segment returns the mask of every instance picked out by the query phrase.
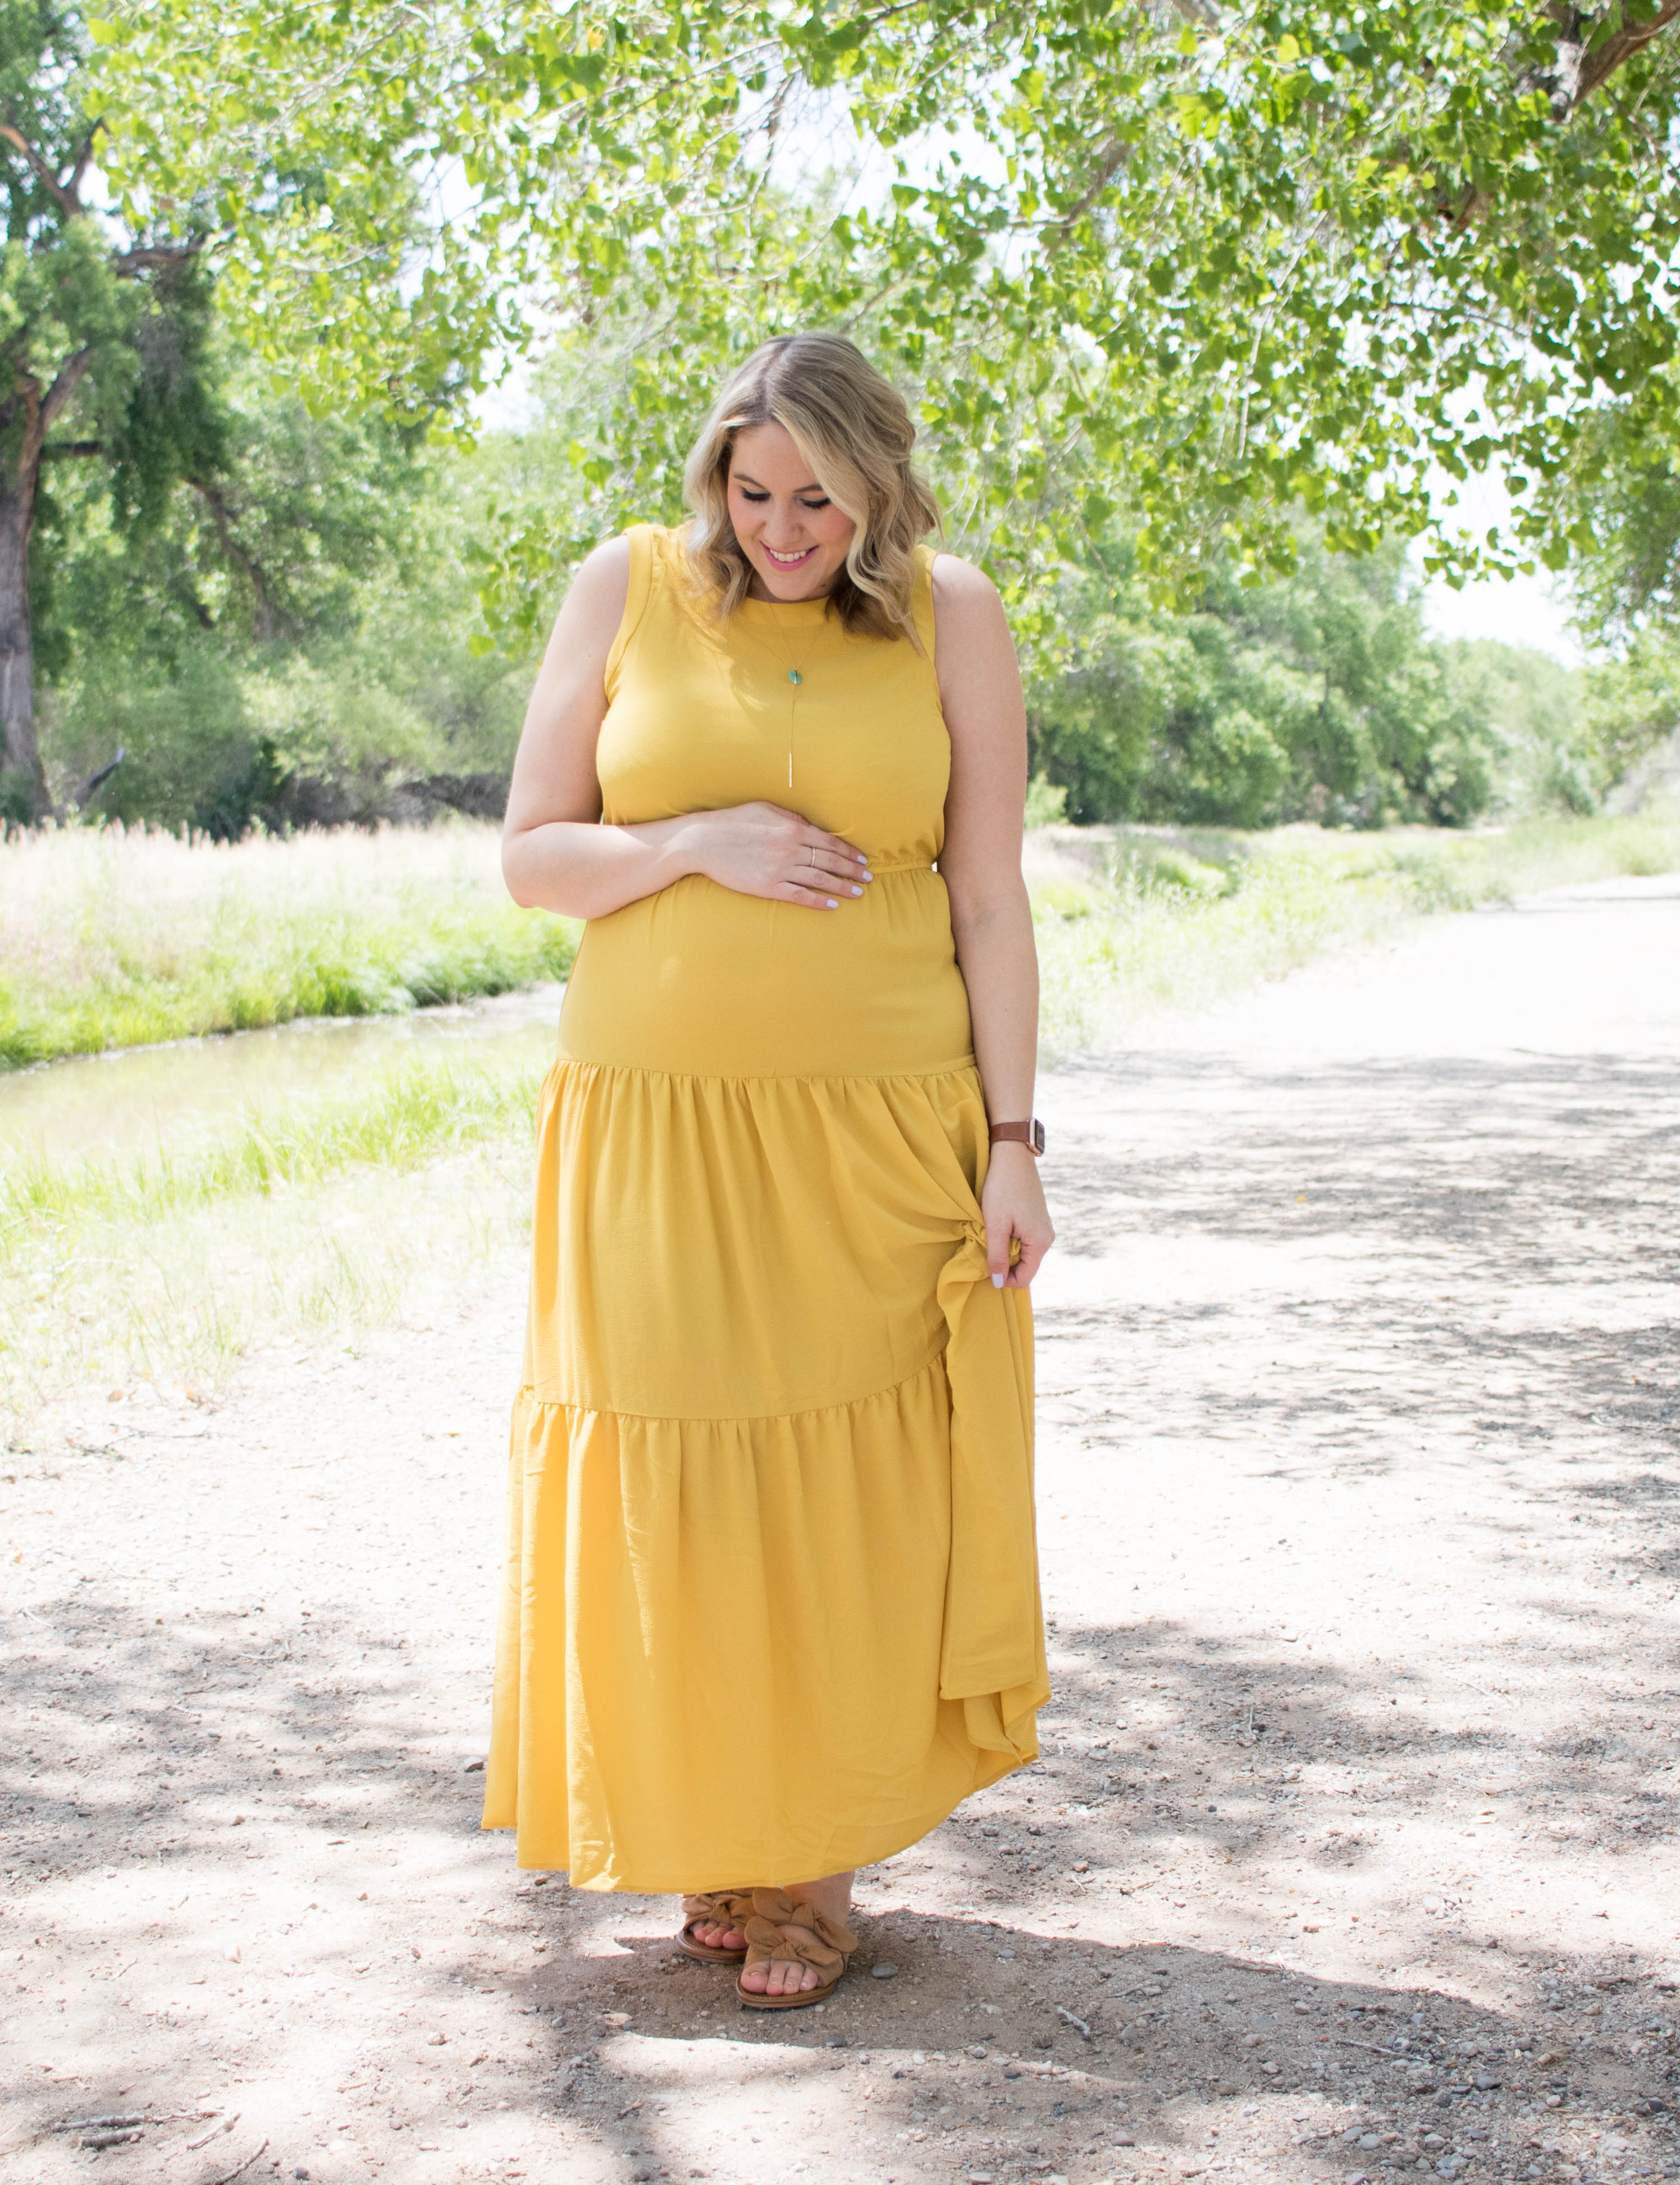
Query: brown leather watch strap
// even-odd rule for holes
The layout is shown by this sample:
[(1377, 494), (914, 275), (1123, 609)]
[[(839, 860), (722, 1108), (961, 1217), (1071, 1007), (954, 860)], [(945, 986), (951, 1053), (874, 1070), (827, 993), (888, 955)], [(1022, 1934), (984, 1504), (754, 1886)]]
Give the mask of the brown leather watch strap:
[(1028, 1120), (994, 1123), (990, 1126), (990, 1143), (1007, 1142), (1024, 1143), (1037, 1157), (1045, 1150), (1045, 1135), (1042, 1123), (1035, 1118)]

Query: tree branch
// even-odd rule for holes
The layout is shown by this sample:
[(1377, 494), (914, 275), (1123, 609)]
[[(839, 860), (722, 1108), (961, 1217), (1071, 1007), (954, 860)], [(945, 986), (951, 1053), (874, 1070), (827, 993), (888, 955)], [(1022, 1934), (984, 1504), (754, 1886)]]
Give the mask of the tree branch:
[(259, 635), (264, 643), (272, 641), (276, 633), (277, 619), (260, 566), (237, 545), (232, 533), (232, 516), (223, 495), (217, 488), (198, 478), (188, 478), (186, 482), (198, 493), (211, 513), (224, 553), (245, 574), (256, 601)]
[(85, 209), (74, 187), (67, 187), (60, 182), (52, 166), (12, 123), (0, 123), (0, 137), (13, 144), (23, 155), (37, 178), (64, 211), (73, 217), (81, 215)]
[(1627, 25), (1597, 48), (1585, 52), (1578, 63), (1578, 85), (1573, 103), (1577, 104), (1680, 16), (1680, 0), (1660, 0), (1655, 12), (1646, 22)]
[(103, 120), (93, 121), (82, 142), (77, 148), (66, 187), (80, 204), (81, 185), (92, 162), (98, 137), (105, 130)]
[(1044, 234), (1058, 232), (1064, 238), (1095, 203), (1116, 172), (1125, 162), (1130, 148), (1119, 137), (1112, 137), (1098, 153), (1093, 174), (1086, 187), (1068, 210), (1042, 224)]
[(200, 238), (177, 244), (137, 246), (128, 250), (113, 254), (110, 262), (113, 270), (121, 276), (135, 273), (156, 265), (181, 263), (197, 256), (206, 248), (210, 238)]
[(65, 407), (90, 367), (93, 358), (93, 349), (91, 344), (74, 354), (62, 366), (42, 400), (39, 412), (39, 431), (42, 438)]

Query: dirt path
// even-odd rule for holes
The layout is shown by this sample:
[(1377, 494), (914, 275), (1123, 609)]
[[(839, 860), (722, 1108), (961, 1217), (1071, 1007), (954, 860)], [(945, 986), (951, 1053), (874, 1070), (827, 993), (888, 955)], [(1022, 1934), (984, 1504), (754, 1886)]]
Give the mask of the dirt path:
[[(0, 1923), (0, 2175), (34, 2185), (90, 2171), (137, 2185), (246, 2179), (871, 2181), (1191, 2177), (1291, 2180), (1679, 2177), (1680, 1883), (1675, 1857), (1680, 1463), (1674, 1393), (1680, 1143), (1680, 882), (1639, 882), (1432, 925), (1392, 953), (1329, 964), (1046, 1087), (1064, 1249), (1041, 1288), (1044, 1538), (1056, 1684), (1043, 1762), (866, 1880), (862, 1969), (820, 2015), (743, 2017), (718, 1974), (673, 1959), (668, 1903), (580, 1895), (514, 1870), (507, 1841), (475, 1832), (506, 1400), (516, 1364), (521, 1271), (510, 1266), (450, 1324), (390, 1330), (351, 1354), (268, 1355), (217, 1408), (143, 1391), (76, 1406), (57, 1441), (5, 1461), (5, 1909)], [(155, 2118), (107, 2152), (53, 2125), (97, 2114)]]

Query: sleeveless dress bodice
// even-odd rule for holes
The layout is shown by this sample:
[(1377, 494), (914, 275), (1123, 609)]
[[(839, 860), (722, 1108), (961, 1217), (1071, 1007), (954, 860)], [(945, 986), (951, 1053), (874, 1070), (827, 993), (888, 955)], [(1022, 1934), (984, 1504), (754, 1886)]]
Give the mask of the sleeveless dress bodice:
[(848, 635), (821, 601), (781, 605), (748, 601), (721, 623), (688, 591), (673, 535), (645, 528), (631, 534), (632, 575), (625, 616), (606, 673), (609, 704), (596, 751), (605, 820), (628, 824), (762, 801), (791, 808), (869, 854), (875, 875), (863, 897), (832, 914), (746, 897), (693, 875), (588, 926), (562, 1017), (561, 1052), (577, 1060), (729, 1077), (914, 1073), (960, 1069), (973, 1060), (966, 992), (956, 965), (944, 885), (938, 875), (950, 752), (934, 673), (929, 556), (921, 556), (916, 600), (920, 652), (907, 641)]

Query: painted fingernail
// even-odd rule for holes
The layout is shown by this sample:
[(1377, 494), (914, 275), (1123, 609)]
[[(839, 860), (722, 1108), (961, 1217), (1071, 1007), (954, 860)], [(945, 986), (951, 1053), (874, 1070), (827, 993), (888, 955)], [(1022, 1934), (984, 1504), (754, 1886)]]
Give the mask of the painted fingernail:
[(861, 887), (854, 886), (851, 889), (851, 892), (854, 897), (858, 897), (861, 896), (862, 891)]
[(840, 907), (837, 899), (827, 899), (827, 908), (835, 908)]
[(995, 1273), (990, 1277), (994, 1288), (1001, 1289), (1005, 1285), (1006, 1278), (1005, 1275), (1001, 1273)]

